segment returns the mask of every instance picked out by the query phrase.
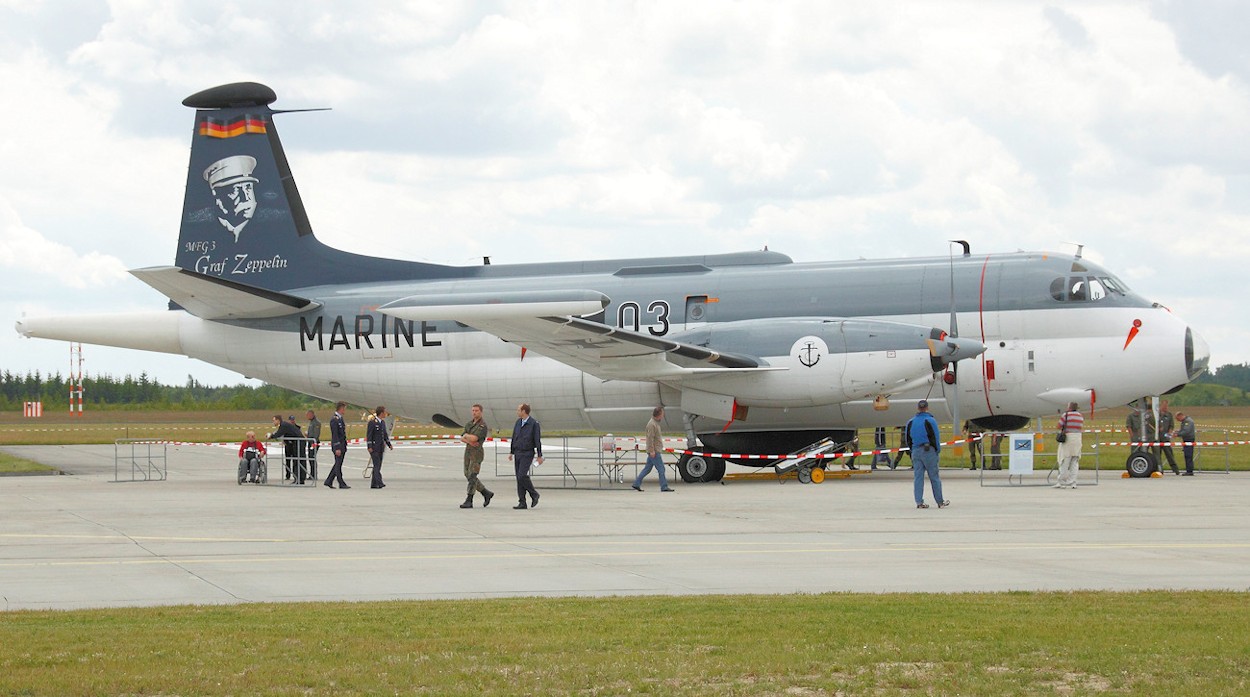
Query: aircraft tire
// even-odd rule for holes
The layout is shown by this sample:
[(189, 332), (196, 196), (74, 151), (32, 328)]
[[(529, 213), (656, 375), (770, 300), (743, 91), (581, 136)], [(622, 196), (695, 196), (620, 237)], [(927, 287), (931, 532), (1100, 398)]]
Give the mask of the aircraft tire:
[(723, 480), (726, 470), (726, 462), (721, 459), (713, 459), (710, 464), (709, 471), (709, 475), (706, 481), (715, 482)]
[(1150, 476), (1152, 472), (1157, 469), (1158, 463), (1153, 453), (1145, 450), (1135, 450), (1128, 457), (1126, 463), (1126, 469), (1131, 477), (1136, 478), (1145, 478)]
[(706, 471), (698, 481), (703, 482), (714, 482), (723, 479), (726, 465), (724, 460), (717, 458), (705, 458), (707, 464)]
[(705, 481), (704, 477), (708, 474), (710, 467), (708, 460), (701, 456), (696, 456), (682, 455), (678, 462), (678, 471), (683, 481), (687, 483), (693, 483)]

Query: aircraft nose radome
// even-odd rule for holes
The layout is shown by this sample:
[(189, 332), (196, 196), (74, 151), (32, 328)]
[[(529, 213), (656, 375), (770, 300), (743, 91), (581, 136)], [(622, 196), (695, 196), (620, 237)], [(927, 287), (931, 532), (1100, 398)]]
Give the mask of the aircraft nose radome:
[(1190, 328), (1186, 328), (1185, 355), (1186, 370), (1190, 380), (1194, 380), (1209, 368), (1210, 356), (1210, 348), (1204, 339)]

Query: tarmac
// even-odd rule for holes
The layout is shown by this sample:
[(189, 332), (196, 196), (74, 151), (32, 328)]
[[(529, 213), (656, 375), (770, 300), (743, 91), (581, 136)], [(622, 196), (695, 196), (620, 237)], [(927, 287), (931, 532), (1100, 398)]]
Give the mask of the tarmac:
[[(505, 454), (488, 452), (482, 480), (498, 494), (489, 508), (459, 509), (465, 490), (460, 446), (402, 446), (385, 456), (385, 489), (371, 490), (362, 475), (365, 452), (351, 448), (346, 473), (350, 491), (280, 483), (281, 467), (271, 467), (269, 485), (236, 485), (237, 454), (230, 448), (185, 445), (164, 447), (166, 479), (130, 482), (134, 469), (147, 474), (148, 463), (112, 446), (10, 446), (4, 451), (62, 469), (68, 476), (0, 476), (0, 607), (6, 610), (311, 601), (362, 601), (520, 596), (596, 596), (856, 592), (888, 593), (1098, 589), (1115, 590), (1250, 589), (1250, 472), (1155, 479), (1121, 479), (1122, 468), (1105, 463), (1095, 475), (1085, 457), (1079, 489), (1049, 489), (1046, 471), (1009, 481), (1006, 473), (943, 469), (947, 509), (914, 507), (911, 470), (882, 470), (816, 484), (755, 480), (693, 485), (672, 477), (673, 493), (662, 493), (653, 474), (638, 493), (628, 486), (641, 459), (629, 452), (618, 470), (600, 468), (594, 440), (568, 442), (567, 452), (548, 440), (546, 464), (538, 469), (539, 507), (516, 511), (515, 481)], [(325, 452), (319, 476), (329, 471)]]

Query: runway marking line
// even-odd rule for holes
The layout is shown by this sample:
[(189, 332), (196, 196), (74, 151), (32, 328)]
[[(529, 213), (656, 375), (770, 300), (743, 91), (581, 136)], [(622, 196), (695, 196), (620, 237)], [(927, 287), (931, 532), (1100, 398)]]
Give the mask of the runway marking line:
[[(845, 554), (932, 551), (998, 551), (1038, 549), (1102, 550), (1223, 549), (1250, 549), (1250, 543), (1179, 543), (1055, 543), (987, 545), (926, 545), (904, 544), (872, 548), (811, 547), (794, 549), (749, 550), (739, 549), (706, 550), (569, 552), (533, 551), (472, 554), (412, 554), (235, 557), (210, 558), (157, 556), (142, 559), (0, 562), (0, 569), (79, 566), (84, 567), (168, 564), (175, 565), (200, 564), (260, 564), (312, 562), (407, 561), (415, 560), (561, 558), (664, 557), (681, 555), (784, 554)], [(502, 545), (534, 544), (532, 540), (516, 542), (495, 542)]]

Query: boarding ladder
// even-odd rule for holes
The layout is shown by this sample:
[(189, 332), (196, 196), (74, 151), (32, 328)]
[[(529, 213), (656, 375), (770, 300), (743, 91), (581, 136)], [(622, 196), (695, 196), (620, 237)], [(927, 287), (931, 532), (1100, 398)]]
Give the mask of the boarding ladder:
[(790, 454), (785, 458), (772, 463), (778, 476), (797, 470), (796, 476), (801, 483), (810, 483), (812, 479), (812, 469), (815, 463), (823, 462), (823, 458), (812, 457), (834, 451), (844, 446), (844, 442), (839, 442), (833, 438), (826, 438)]

